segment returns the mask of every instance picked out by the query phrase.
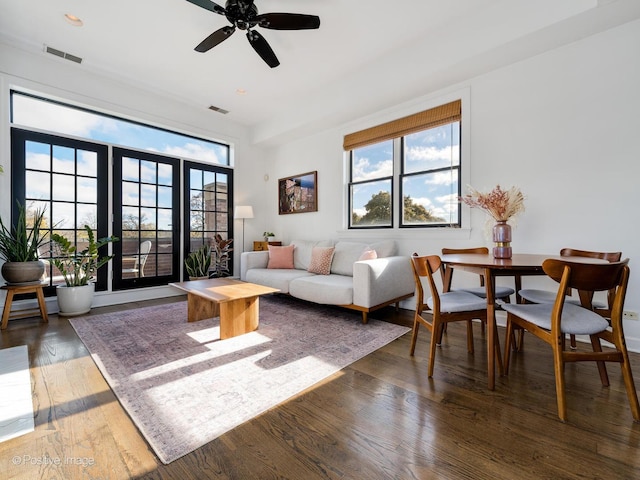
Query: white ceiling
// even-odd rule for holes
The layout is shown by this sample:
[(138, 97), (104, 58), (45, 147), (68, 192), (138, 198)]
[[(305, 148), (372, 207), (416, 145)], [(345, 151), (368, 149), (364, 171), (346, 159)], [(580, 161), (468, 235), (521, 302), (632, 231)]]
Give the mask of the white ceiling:
[[(224, 17), (182, 0), (0, 0), (0, 41), (33, 52), (42, 52), (44, 44), (82, 58), (81, 68), (113, 77), (203, 108), (214, 105), (230, 111), (226, 118), (252, 128), (257, 142), (309, 125), (342, 120), (347, 109), (351, 118), (414, 98), (482, 73), (640, 17), (640, 0), (254, 0), (260, 13), (287, 12), (319, 15), (322, 24), (318, 30), (284, 31), (260, 29), (282, 64), (271, 70), (252, 49), (241, 30), (205, 54), (194, 51), (194, 47), (215, 30), (229, 24)], [(70, 26), (64, 19), (65, 12), (78, 16), (85, 24), (81, 27)], [(248, 92), (242, 96), (235, 92), (240, 88)]]

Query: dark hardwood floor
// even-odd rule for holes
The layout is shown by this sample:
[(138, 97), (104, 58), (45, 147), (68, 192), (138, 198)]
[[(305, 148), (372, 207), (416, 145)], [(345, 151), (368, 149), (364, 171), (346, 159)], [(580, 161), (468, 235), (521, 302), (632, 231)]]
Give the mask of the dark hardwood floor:
[[(410, 333), (357, 362), (318, 385), (167, 466), (159, 462), (116, 399), (67, 320), (52, 314), (48, 325), (36, 318), (11, 321), (7, 330), (0, 333), (0, 349), (23, 344), (29, 345), (36, 427), (34, 432), (0, 443), (0, 478), (5, 479), (234, 479), (574, 479), (640, 479), (640, 424), (633, 423), (619, 367), (609, 364), (611, 387), (601, 387), (595, 364), (566, 365), (569, 423), (562, 424), (557, 417), (551, 351), (531, 336), (525, 338), (525, 350), (514, 357), (509, 377), (498, 377), (495, 392), (486, 389), (486, 351), (483, 334), (476, 325), (476, 355), (467, 355), (464, 325), (451, 324), (438, 351), (433, 379), (426, 378), (427, 331), (422, 330), (415, 357), (408, 356)], [(413, 312), (386, 309), (371, 316), (399, 323), (411, 323)], [(93, 309), (93, 313), (134, 308), (159, 301)], [(640, 381), (640, 354), (631, 354), (636, 383)], [(354, 322), (361, 316), (354, 311)]]

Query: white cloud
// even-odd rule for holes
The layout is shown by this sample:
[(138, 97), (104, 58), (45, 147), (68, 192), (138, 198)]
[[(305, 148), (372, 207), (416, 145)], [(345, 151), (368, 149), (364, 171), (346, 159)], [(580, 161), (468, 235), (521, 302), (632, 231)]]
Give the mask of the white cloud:
[(441, 171), (443, 172), (438, 172), (432, 175), (428, 175), (425, 180), (425, 185), (450, 185), (453, 183), (457, 182), (457, 178), (453, 178), (451, 171)]
[(408, 149), (405, 154), (408, 162), (444, 162), (449, 163), (452, 158), (455, 159), (459, 158), (459, 145), (447, 146), (439, 148), (433, 146), (425, 147), (420, 147), (416, 146)]
[(188, 143), (182, 146), (170, 146), (163, 149), (164, 153), (183, 158), (191, 158), (198, 159), (217, 164), (224, 164), (227, 160), (222, 161), (219, 158), (214, 148), (208, 148), (202, 145), (192, 143)]
[(393, 171), (393, 159), (388, 159), (379, 161), (373, 166), (368, 158), (362, 157), (361, 156), (353, 166), (353, 179), (359, 181), (372, 179), (390, 176)]
[(84, 111), (60, 107), (59, 105), (34, 99), (20, 95), (13, 96), (15, 106), (13, 110), (16, 123), (47, 130), (51, 129), (52, 124), (56, 126), (56, 131), (80, 137), (91, 137), (90, 132), (95, 129), (110, 131), (117, 128), (115, 121), (106, 117), (101, 117)]

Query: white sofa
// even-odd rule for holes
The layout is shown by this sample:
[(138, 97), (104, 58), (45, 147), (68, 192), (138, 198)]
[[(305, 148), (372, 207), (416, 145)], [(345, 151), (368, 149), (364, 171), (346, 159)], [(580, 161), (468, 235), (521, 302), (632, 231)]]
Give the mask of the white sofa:
[[(414, 295), (415, 287), (412, 269), (409, 257), (397, 255), (397, 247), (395, 241), (384, 241), (370, 244), (359, 242), (326, 240), (322, 241), (295, 240), (290, 243), (295, 245), (293, 254), (294, 268), (275, 269), (267, 268), (269, 260), (269, 251), (243, 252), (241, 256), (241, 280), (279, 289), (283, 293), (303, 300), (321, 304), (337, 305), (362, 312), (362, 321), (366, 324), (369, 312), (395, 303), (397, 308), (400, 301)], [(306, 271), (310, 265), (313, 248), (313, 247), (335, 247), (329, 275), (320, 275)], [(377, 258), (365, 260), (359, 260), (365, 250), (375, 250)]]

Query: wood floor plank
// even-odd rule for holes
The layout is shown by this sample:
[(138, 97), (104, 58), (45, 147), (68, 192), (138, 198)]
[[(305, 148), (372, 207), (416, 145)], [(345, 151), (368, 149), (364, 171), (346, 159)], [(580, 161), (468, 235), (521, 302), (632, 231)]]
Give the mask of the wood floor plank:
[[(168, 465), (161, 464), (113, 394), (67, 320), (52, 314), (48, 325), (36, 318), (12, 321), (0, 335), (0, 349), (25, 344), (29, 347), (36, 428), (34, 432), (0, 443), (0, 470), (3, 479), (74, 478), (187, 480), (192, 479), (433, 479), (636, 478), (640, 467), (640, 424), (633, 423), (619, 367), (609, 365), (610, 387), (602, 387), (595, 366), (587, 364), (566, 365), (569, 422), (564, 424), (557, 419), (552, 359), (547, 346), (528, 335), (523, 352), (514, 355), (509, 377), (498, 377), (495, 391), (487, 391), (485, 335), (475, 326), (475, 355), (467, 354), (464, 326), (451, 324), (437, 353), (434, 378), (426, 378), (429, 333), (421, 331), (415, 357), (409, 357), (409, 333), (297, 396)], [(413, 312), (387, 308), (371, 316), (410, 326)], [(161, 300), (93, 309), (95, 313), (126, 310), (165, 301)], [(630, 357), (636, 381), (640, 381), (640, 355), (634, 353)]]

